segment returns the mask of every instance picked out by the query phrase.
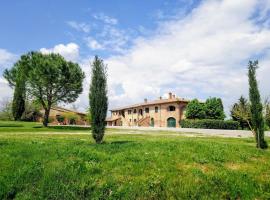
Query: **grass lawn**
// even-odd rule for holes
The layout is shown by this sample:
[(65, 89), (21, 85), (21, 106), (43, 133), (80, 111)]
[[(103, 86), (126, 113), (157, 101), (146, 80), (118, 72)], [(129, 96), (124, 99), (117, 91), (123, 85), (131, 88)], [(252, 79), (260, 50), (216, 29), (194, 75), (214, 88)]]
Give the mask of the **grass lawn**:
[[(256, 150), (253, 139), (203, 138), (192, 138), (180, 136), (148, 135), (125, 135), (111, 134), (106, 136), (104, 144), (96, 145), (90, 135), (74, 134), (53, 134), (58, 131), (67, 131), (46, 128), (51, 134), (42, 134), (43, 128), (33, 128), (33, 125), (23, 123), (24, 127), (0, 127), (0, 199), (139, 199), (270, 199), (270, 150)], [(16, 134), (19, 128), (22, 133)], [(112, 129), (107, 131), (113, 133)], [(124, 132), (126, 130), (117, 130)]]

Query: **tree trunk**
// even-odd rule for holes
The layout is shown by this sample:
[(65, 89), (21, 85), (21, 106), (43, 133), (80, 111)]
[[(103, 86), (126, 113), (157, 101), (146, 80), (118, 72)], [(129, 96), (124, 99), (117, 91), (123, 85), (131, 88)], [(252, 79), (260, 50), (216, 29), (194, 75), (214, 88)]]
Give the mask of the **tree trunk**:
[(43, 119), (43, 124), (46, 128), (48, 126), (49, 118), (50, 109), (45, 109), (44, 120)]

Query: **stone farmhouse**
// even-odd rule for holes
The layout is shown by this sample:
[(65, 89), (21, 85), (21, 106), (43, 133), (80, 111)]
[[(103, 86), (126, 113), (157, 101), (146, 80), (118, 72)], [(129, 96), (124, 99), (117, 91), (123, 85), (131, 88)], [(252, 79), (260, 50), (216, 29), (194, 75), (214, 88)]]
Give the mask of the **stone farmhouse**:
[(127, 126), (160, 127), (178, 127), (181, 120), (185, 118), (185, 108), (189, 101), (185, 99), (176, 97), (175, 95), (170, 92), (168, 99), (164, 99), (160, 97), (158, 100), (151, 101), (147, 101), (146, 98), (143, 103), (128, 106), (114, 109), (110, 110), (111, 112), (111, 117), (106, 119), (107, 126)]
[[(84, 125), (89, 124), (87, 120), (86, 119), (86, 113), (76, 111), (56, 106), (57, 107), (52, 107), (50, 111), (49, 117), (51, 121), (50, 120), (50, 124), (68, 125), (71, 124), (71, 120), (70, 119), (74, 118), (73, 123), (73, 124), (80, 125)], [(59, 122), (58, 119), (60, 116), (64, 118), (64, 120), (63, 122)], [(40, 111), (43, 116), (45, 112), (43, 108), (41, 111)], [(43, 121), (43, 117), (42, 117), (37, 120), (41, 122)]]

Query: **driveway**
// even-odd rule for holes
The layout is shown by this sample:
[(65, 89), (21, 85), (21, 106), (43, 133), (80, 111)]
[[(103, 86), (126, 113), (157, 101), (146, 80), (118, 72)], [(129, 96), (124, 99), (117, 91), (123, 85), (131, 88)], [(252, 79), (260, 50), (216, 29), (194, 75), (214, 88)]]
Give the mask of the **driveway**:
[[(159, 131), (174, 132), (169, 135), (174, 135), (181, 132), (181, 136), (182, 135), (193, 137), (199, 136), (202, 137), (207, 137), (211, 136), (216, 137), (216, 136), (223, 137), (242, 138), (253, 137), (253, 135), (251, 131), (243, 130), (230, 130), (210, 129), (204, 129), (184, 128), (177, 128), (157, 127), (135, 127), (115, 126), (109, 126), (111, 127), (106, 127), (112, 129), (131, 130), (123, 133), (132, 134), (147, 134), (147, 132), (139, 132), (142, 131), (150, 131), (152, 132)], [(266, 131), (264, 135), (270, 137), (270, 131)], [(133, 131), (136, 130), (138, 131)]]

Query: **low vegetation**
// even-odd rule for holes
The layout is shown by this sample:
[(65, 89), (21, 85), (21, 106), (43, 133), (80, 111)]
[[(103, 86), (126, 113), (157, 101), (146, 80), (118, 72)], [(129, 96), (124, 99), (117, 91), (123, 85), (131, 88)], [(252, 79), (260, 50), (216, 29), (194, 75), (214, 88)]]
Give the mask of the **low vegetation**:
[[(116, 135), (106, 134), (104, 143), (98, 145), (88, 134), (53, 134), (55, 130), (45, 128), (50, 134), (39, 134), (35, 131), (35, 134), (28, 130), (39, 130), (32, 127), (35, 123), (27, 123), (27, 127), (20, 129), (27, 131), (18, 135), (11, 132), (6, 133), (5, 128), (0, 128), (0, 199), (266, 199), (270, 198), (270, 151), (253, 148), (253, 139), (198, 138), (190, 138), (178, 136), (144, 135)], [(125, 130), (116, 130), (123, 134)]]
[(238, 130), (239, 128), (239, 124), (237, 121), (227, 120), (228, 121), (220, 120), (203, 119), (201, 120), (191, 120), (185, 119), (187, 120), (181, 120), (180, 124), (182, 128), (194, 128), (211, 129), (221, 129)]

